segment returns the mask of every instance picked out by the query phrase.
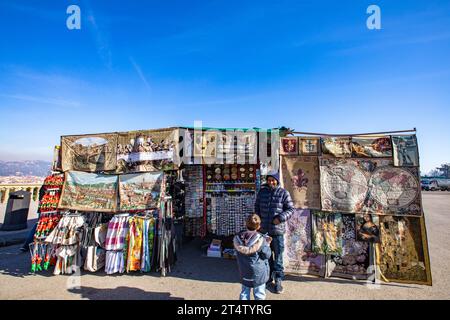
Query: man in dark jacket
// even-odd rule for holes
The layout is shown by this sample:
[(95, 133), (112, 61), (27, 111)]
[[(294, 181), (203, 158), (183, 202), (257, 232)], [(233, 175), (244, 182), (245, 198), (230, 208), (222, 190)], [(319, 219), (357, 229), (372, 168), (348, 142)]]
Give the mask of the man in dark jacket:
[(262, 186), (257, 196), (255, 204), (255, 213), (259, 215), (262, 221), (261, 232), (266, 232), (273, 238), (271, 245), (273, 256), (270, 260), (271, 277), (268, 283), (270, 285), (274, 279), (275, 283), (275, 293), (283, 293), (283, 288), (281, 283), (284, 277), (283, 257), (284, 247), (285, 222), (291, 217), (294, 211), (294, 206), (289, 192), (279, 186), (279, 177), (278, 172), (270, 172), (267, 176), (267, 183)]
[(266, 296), (266, 283), (269, 278), (270, 269), (268, 261), (271, 255), (270, 245), (271, 237), (265, 237), (258, 232), (262, 221), (258, 215), (253, 214), (248, 217), (246, 224), (247, 230), (241, 232), (234, 237), (233, 242), (234, 247), (237, 253), (237, 260), (242, 288), (240, 296), (240, 300), (250, 300), (250, 292), (253, 287), (254, 300), (264, 300)]

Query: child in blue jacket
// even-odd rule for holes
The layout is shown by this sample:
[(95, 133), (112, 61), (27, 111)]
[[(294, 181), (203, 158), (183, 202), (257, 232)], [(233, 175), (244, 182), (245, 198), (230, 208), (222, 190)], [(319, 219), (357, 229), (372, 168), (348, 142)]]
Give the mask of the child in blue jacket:
[(250, 293), (252, 287), (255, 300), (264, 300), (266, 296), (266, 283), (269, 279), (270, 270), (269, 263), (269, 259), (272, 253), (270, 247), (271, 238), (263, 236), (259, 231), (261, 224), (261, 219), (257, 214), (253, 214), (248, 217), (246, 224), (247, 230), (241, 232), (234, 237), (233, 241), (234, 247), (237, 253), (237, 261), (240, 274), (240, 281), (242, 285), (240, 300), (250, 300)]

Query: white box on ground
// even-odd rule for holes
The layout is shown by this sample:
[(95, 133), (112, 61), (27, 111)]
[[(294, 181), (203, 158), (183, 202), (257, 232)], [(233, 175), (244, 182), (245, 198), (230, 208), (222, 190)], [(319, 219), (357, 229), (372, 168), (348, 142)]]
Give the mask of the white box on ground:
[(208, 246), (207, 255), (209, 257), (222, 257), (222, 251), (221, 244), (221, 240), (215, 239), (213, 239), (209, 247)]

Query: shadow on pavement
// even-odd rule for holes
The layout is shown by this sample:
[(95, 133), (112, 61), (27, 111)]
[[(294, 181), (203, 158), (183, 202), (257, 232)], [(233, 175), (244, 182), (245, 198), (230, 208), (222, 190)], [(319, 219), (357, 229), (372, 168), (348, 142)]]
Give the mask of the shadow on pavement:
[[(166, 276), (171, 278), (175, 278), (211, 282), (234, 283), (239, 283), (239, 274), (236, 261), (222, 258), (214, 258), (206, 256), (201, 240), (196, 239), (188, 243), (183, 244), (182, 248), (178, 250), (177, 257), (177, 261), (170, 271)], [(0, 274), (8, 275), (18, 277), (34, 276), (53, 277), (53, 267), (48, 271), (41, 271), (34, 273), (30, 273), (30, 255), (28, 252), (24, 253), (20, 253), (20, 246), (12, 246), (0, 249)], [(341, 284), (348, 284), (366, 286), (367, 282), (348, 279), (334, 278), (325, 278), (310, 276), (304, 276), (286, 275), (285, 280), (297, 282), (311, 283), (315, 282)], [(160, 277), (160, 273), (154, 271), (149, 273), (133, 272), (121, 274), (117, 273), (108, 275), (102, 270), (94, 273), (82, 270), (80, 274), (102, 277), (112, 277), (112, 278), (125, 276), (140, 277)], [(379, 286), (392, 287), (401, 287), (408, 288), (408, 285), (395, 284), (391, 283), (380, 283)]]
[(105, 289), (101, 289), (90, 287), (81, 287), (81, 289), (68, 289), (69, 292), (74, 294), (81, 295), (81, 298), (92, 300), (185, 300), (179, 297), (174, 297), (168, 292), (148, 292), (141, 289), (130, 287), (126, 287), (122, 286), (117, 288)]
[[(319, 282), (326, 283), (343, 284), (347, 284), (365, 286), (370, 285), (366, 281), (360, 280), (356, 280), (340, 278), (334, 277), (336, 278), (326, 278), (307, 275), (307, 276), (286, 275), (285, 280), (296, 282)], [(397, 284), (391, 283), (377, 283), (377, 285), (388, 287), (399, 287), (410, 288), (410, 286), (406, 285)]]

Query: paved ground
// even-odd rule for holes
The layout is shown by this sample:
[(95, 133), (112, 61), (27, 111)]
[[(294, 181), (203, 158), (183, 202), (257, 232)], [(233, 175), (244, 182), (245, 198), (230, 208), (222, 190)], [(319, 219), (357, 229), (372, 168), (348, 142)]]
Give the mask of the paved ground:
[[(96, 273), (81, 273), (81, 289), (67, 289), (76, 282), (76, 278), (67, 275), (61, 276), (54, 276), (50, 273), (29, 274), (29, 255), (18, 253), (19, 245), (0, 248), (0, 299), (211, 299), (215, 300), (228, 299), (237, 299), (240, 289), (238, 282), (236, 262), (231, 260), (204, 257), (200, 248), (200, 243), (194, 241), (183, 246), (177, 264), (167, 277), (160, 277), (157, 273), (145, 274), (128, 274), (109, 276), (102, 272)], [(375, 287), (358, 282), (338, 279), (326, 279), (311, 277), (290, 277), (285, 282), (285, 293), (279, 296), (268, 292), (268, 299), (430, 299), (450, 299), (450, 276), (448, 270), (450, 259), (450, 192), (424, 192), (423, 197), (428, 232), (432, 274), (434, 283), (432, 287), (427, 286), (396, 284), (385, 284)]]

